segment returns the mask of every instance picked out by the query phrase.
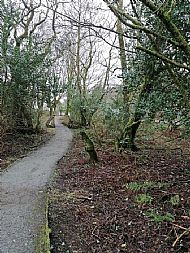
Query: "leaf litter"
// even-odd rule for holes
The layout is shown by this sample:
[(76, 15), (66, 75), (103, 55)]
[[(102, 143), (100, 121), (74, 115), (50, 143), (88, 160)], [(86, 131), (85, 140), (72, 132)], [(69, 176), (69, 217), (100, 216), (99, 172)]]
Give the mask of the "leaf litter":
[[(135, 153), (126, 151), (121, 154), (115, 153), (112, 147), (108, 145), (97, 149), (99, 159), (98, 163), (89, 163), (84, 150), (84, 146), (79, 136), (76, 136), (72, 147), (64, 159), (59, 162), (54, 180), (51, 185), (49, 191), (49, 225), (51, 229), (51, 253), (65, 252), (78, 253), (135, 253), (142, 252), (151, 253), (190, 252), (190, 157), (175, 150), (155, 149), (150, 142), (143, 143), (141, 150)], [(146, 149), (149, 145), (150, 149)]]

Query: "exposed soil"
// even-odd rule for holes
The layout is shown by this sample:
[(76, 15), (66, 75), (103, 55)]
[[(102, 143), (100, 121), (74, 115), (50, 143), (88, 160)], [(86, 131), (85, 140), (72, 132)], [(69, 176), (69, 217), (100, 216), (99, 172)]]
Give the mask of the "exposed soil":
[[(99, 162), (95, 164), (89, 164), (87, 155), (85, 154), (83, 144), (79, 136), (75, 136), (75, 141), (71, 149), (65, 157), (59, 162), (55, 179), (49, 192), (50, 199), (49, 214), (49, 223), (52, 233), (51, 232), (52, 253), (66, 252), (79, 253), (125, 253), (123, 252), (132, 253), (142, 252), (151, 253), (190, 252), (190, 162), (188, 142), (182, 142), (177, 145), (165, 147), (157, 145), (149, 140), (140, 143), (141, 150), (135, 153), (127, 151), (120, 154), (115, 153), (112, 148), (108, 145), (98, 149)], [(179, 149), (179, 145), (184, 145), (180, 148)]]
[(0, 172), (6, 169), (6, 167), (16, 160), (17, 159), (23, 157), (24, 155), (25, 157), (28, 152), (37, 148), (42, 144), (46, 142), (47, 140), (51, 138), (54, 133), (49, 131), (48, 132), (44, 130), (39, 133), (27, 135), (26, 133), (25, 135), (16, 133), (11, 133), (6, 135), (1, 139), (0, 146)]

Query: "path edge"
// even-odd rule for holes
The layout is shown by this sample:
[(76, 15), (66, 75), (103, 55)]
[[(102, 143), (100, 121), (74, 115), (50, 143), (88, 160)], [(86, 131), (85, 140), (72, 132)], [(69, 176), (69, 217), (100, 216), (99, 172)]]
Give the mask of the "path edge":
[(45, 201), (45, 205), (42, 211), (41, 209), (41, 212), (43, 212), (44, 219), (37, 237), (35, 240), (35, 248), (34, 253), (50, 253), (50, 235), (51, 231), (48, 224), (48, 211), (49, 201), (47, 192), (46, 191), (44, 195)]

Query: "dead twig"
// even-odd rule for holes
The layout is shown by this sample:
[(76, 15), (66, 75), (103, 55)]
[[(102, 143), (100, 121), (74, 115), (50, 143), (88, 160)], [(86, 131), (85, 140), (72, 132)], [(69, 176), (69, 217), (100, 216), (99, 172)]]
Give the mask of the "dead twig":
[(173, 222), (173, 226), (180, 228), (184, 230), (188, 229), (177, 224), (174, 224)]
[(181, 227), (181, 228), (186, 230), (184, 231), (182, 231), (184, 232), (180, 234), (176, 239), (172, 245), (174, 248), (177, 243), (185, 234), (190, 233), (190, 227), (188, 228), (184, 228), (180, 226), (177, 227)]

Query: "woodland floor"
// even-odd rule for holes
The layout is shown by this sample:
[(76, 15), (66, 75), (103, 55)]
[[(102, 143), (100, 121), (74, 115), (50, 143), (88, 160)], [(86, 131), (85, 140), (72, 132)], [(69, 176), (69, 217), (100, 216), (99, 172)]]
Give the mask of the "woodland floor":
[(151, 253), (190, 252), (190, 147), (189, 141), (184, 141), (175, 134), (173, 136), (168, 132), (156, 133), (153, 138), (151, 134), (147, 137), (137, 142), (141, 150), (135, 153), (128, 151), (118, 154), (113, 151), (113, 147), (107, 144), (97, 148), (99, 162), (95, 164), (89, 164), (87, 155), (85, 153), (83, 143), (77, 134), (75, 140), (72, 147), (63, 160), (59, 162), (56, 175), (49, 191), (50, 202), (49, 209), (49, 223), (51, 230), (51, 235), (52, 253), (133, 253), (142, 252)]

